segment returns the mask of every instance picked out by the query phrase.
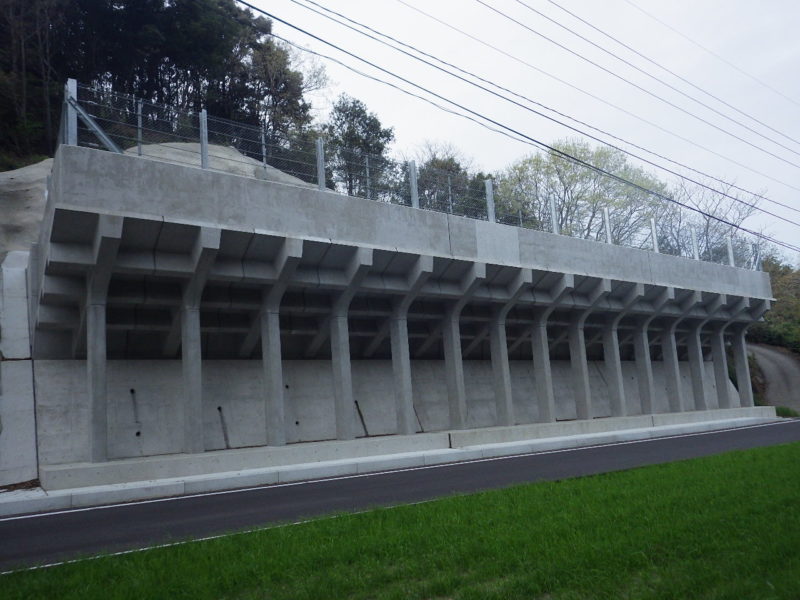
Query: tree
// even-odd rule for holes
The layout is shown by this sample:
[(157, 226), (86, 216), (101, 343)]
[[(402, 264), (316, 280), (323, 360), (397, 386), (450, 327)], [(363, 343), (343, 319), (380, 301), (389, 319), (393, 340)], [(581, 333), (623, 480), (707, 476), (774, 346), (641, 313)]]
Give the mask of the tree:
[(770, 311), (766, 314), (763, 322), (755, 324), (750, 330), (749, 335), (751, 341), (761, 342), (785, 347), (800, 354), (800, 271), (783, 261), (774, 253), (763, 260), (763, 268), (770, 276), (775, 301)]
[[(649, 219), (656, 214), (659, 202), (639, 187), (629, 185), (569, 160), (556, 152), (534, 154), (514, 163), (499, 175), (495, 198), (499, 213), (514, 215), (526, 226), (547, 230), (551, 230), (550, 202), (554, 200), (559, 231), (570, 236), (596, 240), (605, 239), (603, 208), (609, 208), (612, 241), (617, 244), (642, 246), (647, 242), (641, 233), (648, 230)], [(584, 142), (572, 140), (563, 140), (553, 144), (557, 149), (646, 188), (665, 193), (665, 185), (643, 170), (628, 163), (625, 153), (603, 147), (594, 149)]]
[(395, 169), (387, 154), (389, 145), (394, 139), (393, 128), (384, 128), (377, 116), (369, 111), (364, 103), (343, 93), (335, 103), (327, 122), (323, 127), (326, 145), (326, 156), (330, 167), (333, 184), (349, 195), (371, 196), (375, 188), (385, 188), (389, 175), (393, 174)]

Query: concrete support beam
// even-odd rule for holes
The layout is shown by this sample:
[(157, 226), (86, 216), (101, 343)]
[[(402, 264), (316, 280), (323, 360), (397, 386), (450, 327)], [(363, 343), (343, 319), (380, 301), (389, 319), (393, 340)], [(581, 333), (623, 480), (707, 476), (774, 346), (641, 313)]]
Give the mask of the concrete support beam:
[(188, 453), (197, 453), (205, 451), (203, 424), (202, 395), (202, 357), (199, 307), (183, 305), (180, 312), (181, 332), (181, 355), (183, 390), (184, 394), (183, 403), (183, 452)]
[(660, 314), (668, 303), (674, 299), (674, 288), (666, 287), (653, 302), (653, 313), (637, 324), (633, 336), (635, 360), (637, 375), (637, 383), (641, 404), (642, 414), (653, 414), (655, 410), (655, 393), (649, 336), (649, 326), (653, 319)]
[[(191, 256), (194, 272), (190, 279), (183, 285), (180, 313), (180, 341), (184, 398), (183, 405), (183, 448), (185, 453), (196, 453), (205, 451), (203, 423), (202, 370), (202, 351), (200, 317), (200, 305), (202, 292), (220, 246), (221, 230), (214, 228), (198, 227)], [(165, 351), (177, 350), (177, 343), (170, 339), (174, 326), (174, 322), (166, 344), (173, 344), (169, 349), (165, 344)]]
[(729, 390), (729, 379), (727, 355), (725, 347), (725, 331), (732, 322), (740, 317), (743, 312), (749, 308), (750, 303), (748, 298), (742, 298), (730, 312), (730, 317), (728, 321), (717, 324), (712, 330), (710, 339), (716, 389), (717, 389), (718, 408), (734, 408), (734, 403)]
[(102, 462), (107, 460), (108, 451), (107, 434), (108, 427), (107, 410), (107, 365), (106, 306), (108, 287), (122, 235), (123, 218), (119, 217), (99, 215), (93, 243), (93, 267), (86, 279), (86, 294), (80, 319), (80, 323), (76, 331), (73, 346), (73, 353), (80, 352), (80, 348), (85, 344), (87, 360), (87, 375), (90, 425), (89, 430), (89, 445), (91, 462)]
[(407, 318), (409, 308), (421, 288), (430, 276), (433, 270), (433, 258), (428, 256), (420, 256), (415, 263), (414, 267), (408, 277), (409, 291), (405, 296), (394, 305), (392, 315), (388, 322), (390, 331), (391, 350), (397, 425), (397, 433), (403, 435), (410, 435), (416, 432), (416, 423), (414, 413)]
[(579, 313), (569, 324), (568, 331), (572, 380), (577, 419), (592, 419), (591, 388), (590, 384), (584, 330), (586, 320), (598, 303), (606, 298), (611, 291), (611, 281), (607, 279), (601, 279), (589, 295), (588, 299), (590, 306)]
[(706, 307), (707, 316), (692, 327), (687, 338), (688, 353), (695, 410), (708, 410), (708, 405), (704, 387), (705, 370), (701, 339), (702, 328), (717, 312), (727, 300), (725, 295), (719, 294)]
[(694, 291), (689, 296), (681, 305), (681, 316), (674, 318), (662, 334), (662, 350), (666, 383), (666, 389), (669, 400), (670, 412), (681, 412), (686, 409), (682, 389), (677, 349), (676, 329), (680, 323), (702, 300), (700, 292)]
[(618, 327), (621, 320), (644, 295), (644, 286), (636, 282), (624, 298), (622, 308), (606, 325), (603, 330), (603, 349), (607, 383), (609, 388), (609, 399), (612, 416), (627, 416), (627, 408), (622, 371), (618, 333)]
[[(251, 327), (240, 350), (240, 355), (249, 356), (252, 352), (250, 345), (255, 343), (254, 338), (260, 335), (262, 350), (262, 366), (264, 382), (265, 422), (267, 445), (280, 446), (286, 444), (284, 389), (282, 370), (282, 355), (280, 333), (280, 304), (292, 274), (302, 258), (303, 240), (288, 238), (284, 241), (283, 247), (274, 265), (277, 273), (277, 282), (270, 288), (262, 292), (262, 306), (257, 318)], [(257, 323), (258, 334), (252, 333)]]
[[(191, 306), (199, 308), (202, 292), (214, 263), (220, 245), (221, 235), (221, 229), (202, 227), (197, 227), (196, 236), (191, 255), (192, 274), (184, 284), (182, 290), (181, 306)], [(177, 310), (173, 315), (173, 320), (162, 349), (162, 354), (167, 357), (175, 356), (181, 343), (181, 332), (182, 328), (180, 314)]]
[(562, 274), (558, 282), (551, 291), (551, 298), (549, 304), (538, 312), (534, 319), (532, 334), (532, 347), (538, 409), (538, 422), (552, 422), (556, 420), (554, 395), (547, 334), (547, 321), (550, 315), (561, 302), (565, 296), (574, 289), (574, 276), (570, 274)]
[(329, 322), (334, 392), (337, 440), (354, 439), (356, 435), (356, 425), (353, 394), (349, 337), (348, 312), (350, 304), (358, 289), (361, 282), (368, 273), (373, 261), (373, 249), (358, 247), (354, 252), (345, 271), (348, 281), (348, 286), (339, 296), (334, 304)]
[(509, 312), (519, 300), (520, 296), (532, 286), (532, 271), (528, 269), (521, 269), (508, 288), (510, 299), (496, 311), (489, 326), (490, 336), (491, 360), (493, 373), (496, 410), (496, 420), (498, 426), (508, 426), (516, 424), (513, 403), (506, 331), (506, 319)]
[(460, 316), (463, 309), (476, 290), (484, 282), (486, 275), (486, 266), (482, 263), (473, 263), (460, 281), (461, 297), (449, 307), (442, 323), (445, 369), (449, 403), (450, 425), (451, 429), (462, 429), (466, 426), (467, 416), (466, 395), (463, 371), (463, 360), (460, 331)]
[(751, 382), (746, 343), (746, 332), (750, 324), (737, 324), (731, 327), (732, 331), (732, 348), (740, 401), (740, 407), (750, 407), (754, 406), (754, 400)]

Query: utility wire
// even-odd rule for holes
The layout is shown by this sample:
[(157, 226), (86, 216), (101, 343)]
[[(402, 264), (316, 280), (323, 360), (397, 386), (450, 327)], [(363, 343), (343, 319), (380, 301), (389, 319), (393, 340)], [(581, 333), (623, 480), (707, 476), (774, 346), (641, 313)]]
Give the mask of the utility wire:
[[(768, 136), (711, 106), (658, 77), (593, 41), (533, 7), (522, 0), (516, 0), (516, 2), (527, 9), (591, 45), (596, 48), (649, 78), (663, 85), (733, 123), (763, 138), (796, 155), (800, 156), (800, 152)], [(743, 112), (748, 117), (770, 129), (775, 130)], [(788, 137), (792, 142), (799, 143), (792, 138)]]
[[(449, 71), (439, 66), (362, 31), (329, 15), (323, 13), (296, 0), (291, 0), (292, 2), (370, 39), (376, 41), (455, 78), (562, 126), (673, 175), (751, 208), (793, 225), (800, 227), (799, 223), (759, 207), (754, 203), (748, 202), (702, 183), (617, 146), (513, 100), (501, 94)], [(580, 121), (506, 88), (493, 83), (473, 73), (445, 61), (370, 27), (323, 6), (312, 0), (303, 0), (308, 3), (319, 7), (328, 12), (401, 45), (477, 79), (514, 95), (529, 102), (614, 138), (677, 165), (719, 182), (727, 186), (731, 184), (661, 155)], [(765, 198), (765, 199), (800, 213), (799, 209)]]
[(733, 63), (688, 36), (639, 6), (630, 0), (624, 0), (631, 6), (644, 14), (653, 20), (682, 37), (692, 44), (696, 46), (738, 72), (742, 74), (795, 105), (800, 107), (800, 102), (790, 97), (751, 74), (745, 71)]
[(739, 162), (693, 140), (677, 133), (575, 85), (545, 70), (479, 38), (445, 21), (410, 4), (404, 0), (395, 1), (469, 39), (486, 47), (524, 66), (564, 85), (594, 100), (614, 109), (673, 137), (716, 156), (728, 162), (793, 190), (800, 192), (800, 188), (772, 176), (743, 163)]
[(323, 38), (285, 20), (244, 0), (235, 1), (265, 16), (326, 45), (344, 54), (380, 71), (476, 117), (513, 134), (533, 145), (548, 151), (552, 154), (606, 176), (614, 180), (650, 195), (697, 213), (735, 229), (793, 251), (800, 252), (800, 247), (738, 225), (726, 219), (714, 215), (631, 181), (538, 140), (532, 137), (482, 114), (411, 81), (341, 47)]
[(798, 140), (767, 124), (755, 117), (741, 110), (723, 99), (701, 87), (649, 57), (622, 41), (566, 8), (554, 0), (547, 0), (552, 4), (562, 11), (565, 12), (574, 18), (643, 59), (690, 86), (731, 109), (768, 129), (797, 144), (800, 144)]
[(703, 123), (791, 166), (800, 169), (800, 165), (784, 158), (713, 123), (627, 79), (610, 69), (605, 67), (545, 35), (490, 5), (483, 0), (474, 0), (479, 4), (530, 32), (544, 39), (571, 54), (650, 96)]

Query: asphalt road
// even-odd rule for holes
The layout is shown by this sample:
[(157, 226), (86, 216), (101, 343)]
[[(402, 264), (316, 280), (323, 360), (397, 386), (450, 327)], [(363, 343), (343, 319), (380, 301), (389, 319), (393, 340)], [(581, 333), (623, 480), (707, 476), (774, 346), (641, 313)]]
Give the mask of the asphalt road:
[(784, 349), (762, 344), (749, 344), (748, 348), (753, 354), (763, 374), (766, 385), (766, 402), (774, 406), (786, 406), (800, 412), (800, 359)]
[(800, 441), (800, 420), (785, 420), (776, 424), (582, 448), (337, 478), (110, 506), (4, 518), (0, 519), (0, 572), (40, 564), (47, 564), (102, 552), (116, 552), (200, 537), (211, 536), (282, 522), (291, 522), (318, 515), (421, 501), (456, 493), (465, 493), (534, 481), (563, 479), (716, 454), (733, 450)]

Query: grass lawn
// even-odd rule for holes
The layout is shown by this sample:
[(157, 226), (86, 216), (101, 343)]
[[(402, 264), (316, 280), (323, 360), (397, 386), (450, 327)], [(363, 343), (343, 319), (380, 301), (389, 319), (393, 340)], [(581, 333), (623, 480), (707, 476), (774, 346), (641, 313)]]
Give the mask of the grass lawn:
[(0, 577), (0, 599), (21, 598), (184, 598), (201, 599), (454, 598), (469, 599), (504, 598), (547, 599), (629, 598), (800, 599), (800, 444), (791, 444), (560, 482), (542, 483), (335, 518), (323, 518), (308, 523)]

